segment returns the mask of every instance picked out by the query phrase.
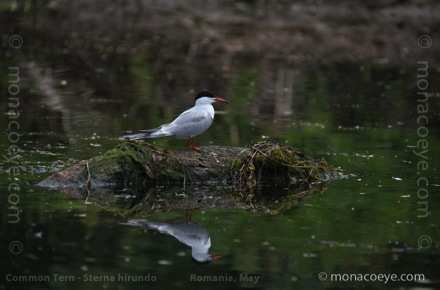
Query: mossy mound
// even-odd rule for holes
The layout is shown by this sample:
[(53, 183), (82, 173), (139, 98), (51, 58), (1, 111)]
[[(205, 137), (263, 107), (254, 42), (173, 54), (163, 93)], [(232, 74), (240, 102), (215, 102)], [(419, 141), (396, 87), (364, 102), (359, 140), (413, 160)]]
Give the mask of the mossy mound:
[(201, 153), (186, 148), (172, 151), (159, 148), (147, 143), (141, 142), (124, 142), (104, 154), (63, 170), (41, 181), (38, 185), (62, 188), (65, 192), (92, 202), (125, 209), (144, 208), (152, 211), (203, 207), (212, 208), (223, 208), (242, 207), (272, 213), (276, 213), (291, 206), (303, 197), (323, 188), (330, 181), (340, 178), (339, 174), (324, 161), (317, 161), (296, 149), (269, 142), (262, 142), (251, 145), (247, 148), (211, 146), (202, 148)]
[(317, 161), (296, 149), (269, 142), (262, 142), (251, 145), (249, 149), (243, 151), (231, 164), (234, 183), (242, 188), (244, 186), (250, 188), (254, 187), (260, 182), (286, 183), (290, 184), (303, 183), (311, 183), (332, 180), (339, 177), (334, 168), (330, 167), (325, 161)]

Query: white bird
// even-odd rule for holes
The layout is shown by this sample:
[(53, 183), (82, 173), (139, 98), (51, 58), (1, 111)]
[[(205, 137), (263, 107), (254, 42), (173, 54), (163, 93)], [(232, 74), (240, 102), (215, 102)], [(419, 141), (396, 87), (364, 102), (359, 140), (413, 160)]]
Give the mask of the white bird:
[(196, 262), (205, 263), (222, 257), (225, 255), (213, 255), (209, 254), (209, 249), (211, 246), (211, 240), (209, 234), (202, 226), (187, 219), (181, 218), (174, 218), (163, 222), (159, 222), (137, 219), (128, 220), (124, 225), (141, 226), (159, 231), (160, 233), (164, 233), (173, 236), (182, 243), (192, 248), (192, 257)]
[(214, 109), (212, 104), (216, 102), (230, 103), (222, 98), (217, 97), (212, 93), (208, 91), (200, 91), (195, 98), (195, 105), (181, 114), (171, 123), (162, 125), (159, 127), (154, 129), (137, 131), (137, 133), (123, 136), (126, 139), (134, 140), (148, 138), (168, 137), (170, 136), (178, 138), (187, 138), (189, 147), (192, 149), (199, 151), (200, 149), (194, 145), (194, 137), (203, 133), (211, 126), (214, 118)]

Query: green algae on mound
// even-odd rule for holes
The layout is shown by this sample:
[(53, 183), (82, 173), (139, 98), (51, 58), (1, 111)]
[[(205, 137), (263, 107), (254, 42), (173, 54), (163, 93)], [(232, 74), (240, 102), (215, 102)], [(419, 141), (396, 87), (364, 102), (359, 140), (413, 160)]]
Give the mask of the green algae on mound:
[[(317, 161), (296, 149), (269, 142), (261, 142), (250, 145), (246, 148), (213, 146), (205, 147), (199, 152), (185, 148), (174, 150), (166, 150), (141, 141), (122, 143), (102, 155), (67, 168), (43, 180), (37, 185), (60, 188), (74, 196), (101, 204), (114, 205), (119, 208), (148, 208), (152, 210), (161, 210), (180, 209), (187, 207), (225, 208), (244, 207), (254, 210), (261, 210), (271, 213), (276, 213), (292, 205), (305, 196), (324, 188), (326, 183), (340, 178), (339, 174), (324, 161)], [(279, 187), (277, 196), (267, 195), (264, 186)], [(125, 196), (125, 199), (118, 199), (117, 196)], [(159, 189), (174, 188), (169, 191)]]

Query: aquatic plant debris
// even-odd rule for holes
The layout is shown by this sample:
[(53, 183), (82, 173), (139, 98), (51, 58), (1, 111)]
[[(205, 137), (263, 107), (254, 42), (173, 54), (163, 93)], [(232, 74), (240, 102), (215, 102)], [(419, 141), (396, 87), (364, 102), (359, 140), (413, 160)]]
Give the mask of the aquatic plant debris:
[[(198, 152), (184, 148), (173, 150), (167, 150), (142, 141), (127, 141), (101, 155), (60, 171), (38, 183), (39, 186), (55, 187), (76, 197), (82, 198), (87, 202), (113, 204), (125, 208), (132, 208), (139, 203), (147, 204), (148, 210), (164, 210), (179, 207), (189, 207), (230, 208), (244, 205), (251, 210), (265, 209), (276, 213), (314, 191), (323, 189), (327, 183), (341, 178), (341, 174), (323, 160), (316, 160), (297, 149), (266, 141), (255, 143), (244, 148), (236, 147), (209, 146)], [(262, 189), (269, 188), (278, 188), (277, 196), (264, 194)], [(122, 194), (130, 194), (133, 198), (121, 198)], [(157, 192), (161, 192), (159, 199)]]

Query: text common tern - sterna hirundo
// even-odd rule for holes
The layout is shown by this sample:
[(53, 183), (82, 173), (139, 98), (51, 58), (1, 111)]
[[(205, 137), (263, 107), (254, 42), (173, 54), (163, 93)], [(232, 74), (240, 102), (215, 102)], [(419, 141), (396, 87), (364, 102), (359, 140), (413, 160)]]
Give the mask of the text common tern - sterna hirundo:
[(135, 140), (140, 139), (151, 138), (166, 137), (187, 138), (189, 147), (199, 152), (200, 148), (196, 147), (194, 143), (194, 137), (203, 133), (211, 126), (214, 118), (214, 109), (212, 105), (213, 103), (218, 102), (229, 103), (227, 100), (217, 97), (211, 92), (205, 90), (198, 93), (195, 98), (195, 105), (181, 114), (172, 122), (161, 126), (154, 129), (137, 131), (137, 133), (123, 136), (126, 139)]

